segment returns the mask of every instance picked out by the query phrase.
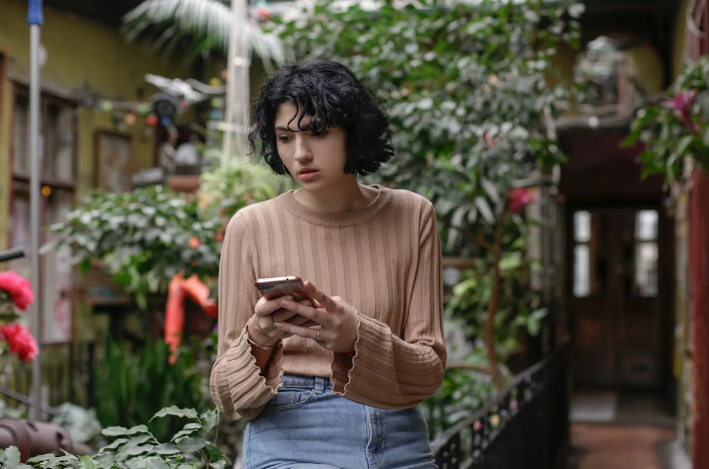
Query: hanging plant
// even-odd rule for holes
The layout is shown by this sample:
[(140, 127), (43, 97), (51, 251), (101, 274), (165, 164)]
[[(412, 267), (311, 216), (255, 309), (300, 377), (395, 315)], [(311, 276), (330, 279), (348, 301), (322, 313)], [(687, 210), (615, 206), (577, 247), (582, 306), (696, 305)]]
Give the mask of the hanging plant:
[(645, 148), (638, 158), (644, 166), (643, 176), (663, 173), (668, 183), (681, 180), (685, 170), (685, 162), (689, 159), (693, 161), (706, 172), (709, 172), (709, 83), (706, 79), (709, 75), (709, 57), (705, 56), (696, 62), (686, 66), (668, 92), (667, 97), (656, 104), (645, 107), (639, 111), (637, 116), (631, 125), (631, 132), (623, 146), (632, 146), (642, 142)]

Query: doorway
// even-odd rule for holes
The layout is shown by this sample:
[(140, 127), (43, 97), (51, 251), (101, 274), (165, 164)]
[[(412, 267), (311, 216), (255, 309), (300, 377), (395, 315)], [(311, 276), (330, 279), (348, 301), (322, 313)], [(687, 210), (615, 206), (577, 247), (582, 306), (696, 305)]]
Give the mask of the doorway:
[(641, 206), (575, 207), (570, 211), (568, 231), (570, 238), (568, 257), (570, 270), (569, 295), (574, 345), (573, 353), (575, 382), (577, 388), (602, 388), (648, 390), (658, 390), (666, 381), (669, 350), (667, 342), (669, 314), (667, 296), (671, 289), (671, 226), (663, 215), (662, 205)]

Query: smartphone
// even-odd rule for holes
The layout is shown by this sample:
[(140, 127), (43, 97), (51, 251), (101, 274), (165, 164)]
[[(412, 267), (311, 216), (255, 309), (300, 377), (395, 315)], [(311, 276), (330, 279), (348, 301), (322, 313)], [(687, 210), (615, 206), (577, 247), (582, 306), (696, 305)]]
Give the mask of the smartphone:
[(269, 300), (275, 299), (284, 296), (292, 296), (295, 301), (301, 301), (307, 299), (313, 302), (313, 300), (304, 288), (302, 280), (296, 276), (287, 276), (281, 277), (256, 279), (255, 285), (264, 297)]

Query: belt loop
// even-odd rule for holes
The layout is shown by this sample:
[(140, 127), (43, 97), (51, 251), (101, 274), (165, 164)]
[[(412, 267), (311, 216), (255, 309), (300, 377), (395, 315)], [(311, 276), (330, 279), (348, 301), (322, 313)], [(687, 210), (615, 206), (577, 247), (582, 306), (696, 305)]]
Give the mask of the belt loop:
[(315, 384), (314, 388), (317, 394), (323, 394), (325, 387), (325, 378), (321, 377), (316, 377), (315, 380)]

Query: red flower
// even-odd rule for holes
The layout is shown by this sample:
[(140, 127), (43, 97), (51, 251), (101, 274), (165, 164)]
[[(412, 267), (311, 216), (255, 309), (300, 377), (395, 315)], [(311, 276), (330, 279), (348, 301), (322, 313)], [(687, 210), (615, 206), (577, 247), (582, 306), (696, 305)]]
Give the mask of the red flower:
[(516, 188), (510, 190), (509, 195), (509, 209), (511, 213), (516, 213), (533, 200), (532, 193), (525, 188)]
[(4, 337), (8, 344), (10, 351), (15, 354), (24, 362), (29, 362), (38, 356), (38, 349), (37, 344), (33, 336), (23, 327), (17, 323), (7, 325), (0, 325), (0, 332)]
[(34, 301), (33, 291), (29, 281), (12, 271), (0, 272), (0, 291), (6, 291), (11, 296), (16, 307), (21, 310), (26, 310), (30, 304)]
[(197, 248), (201, 243), (198, 238), (194, 237), (190, 238), (188, 243), (191, 248)]

